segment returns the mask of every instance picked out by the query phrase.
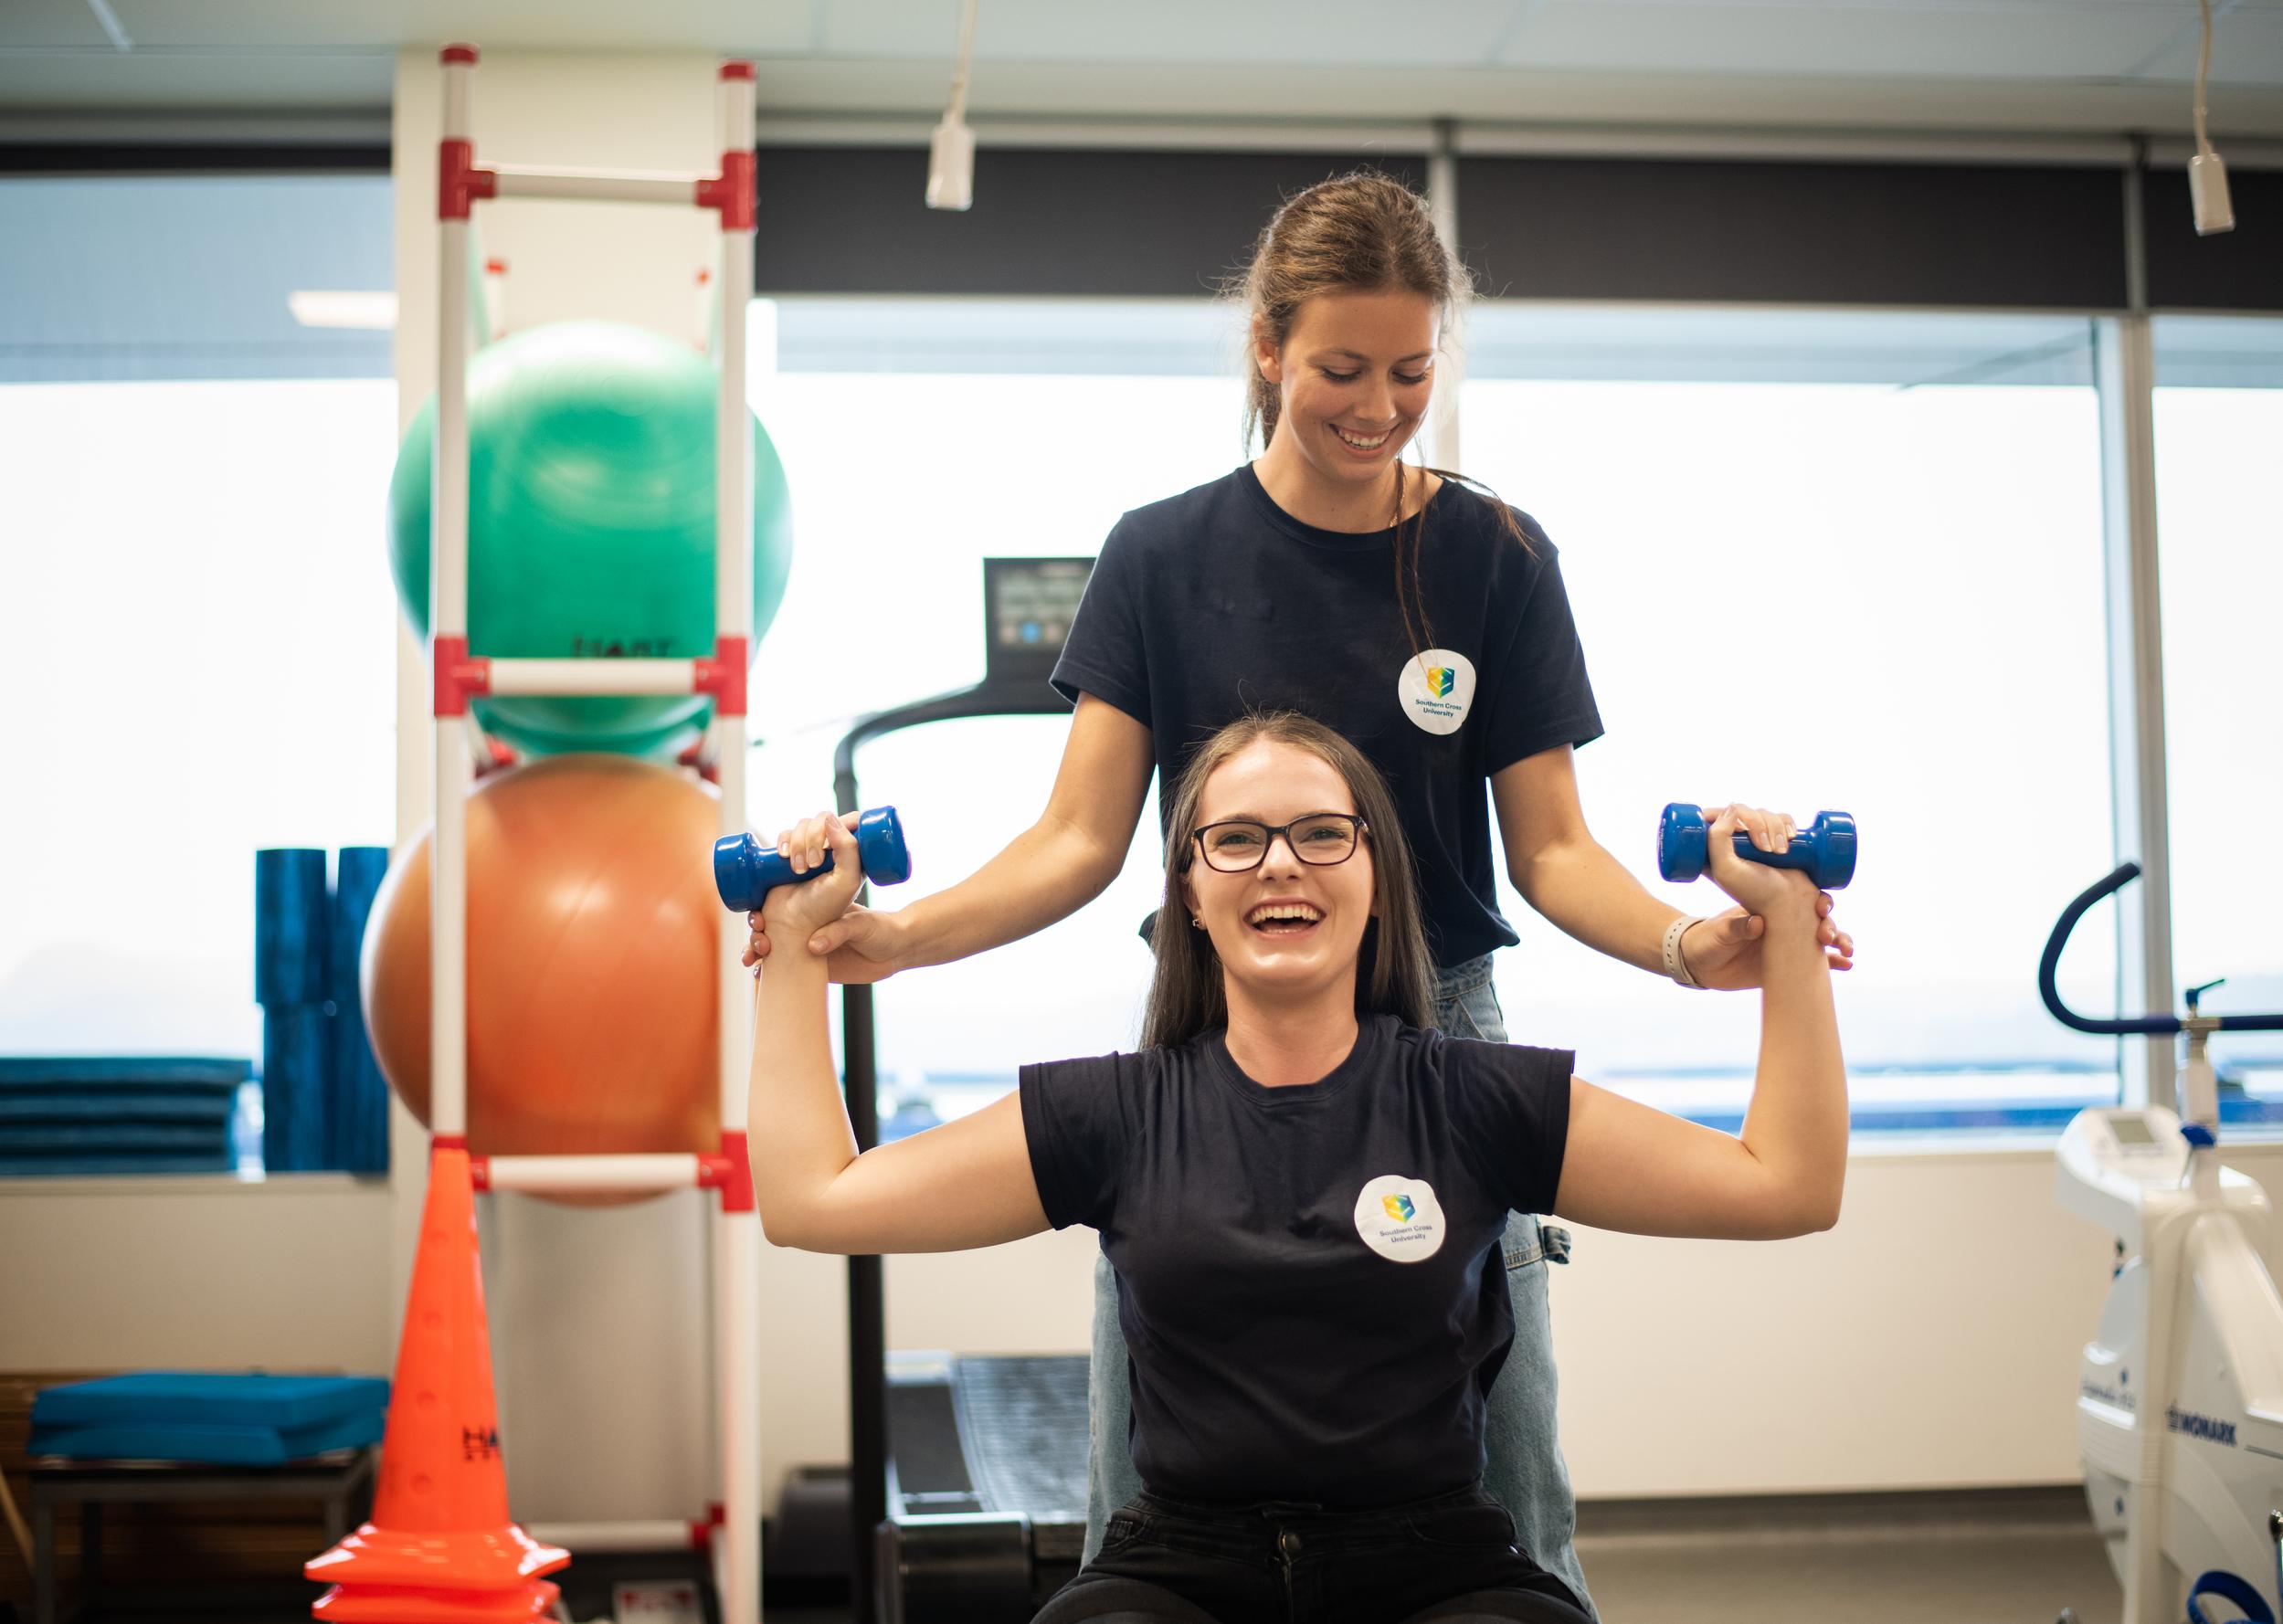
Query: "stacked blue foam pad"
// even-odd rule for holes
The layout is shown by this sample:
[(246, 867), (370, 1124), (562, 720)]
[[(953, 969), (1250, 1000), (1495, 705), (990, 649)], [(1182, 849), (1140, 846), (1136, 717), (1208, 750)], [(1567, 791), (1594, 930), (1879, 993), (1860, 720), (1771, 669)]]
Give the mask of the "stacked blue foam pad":
[(0, 1057), (0, 1176), (227, 1172), (235, 1165), (230, 1129), (237, 1093), (253, 1070), (246, 1060), (140, 1056)]
[(276, 1465), (378, 1442), (384, 1433), (389, 1383), (372, 1377), (147, 1372), (47, 1387), (33, 1401), (29, 1455), (79, 1460), (182, 1461), (254, 1466)]

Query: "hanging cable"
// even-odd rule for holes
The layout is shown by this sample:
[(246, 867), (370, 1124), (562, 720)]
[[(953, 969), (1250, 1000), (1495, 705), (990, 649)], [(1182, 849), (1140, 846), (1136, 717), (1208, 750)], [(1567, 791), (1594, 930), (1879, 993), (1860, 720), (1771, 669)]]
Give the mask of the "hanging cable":
[(2206, 94), (2213, 32), (2211, 0), (2199, 0), (2202, 34), (2193, 103), (2195, 152), (2189, 163), (2190, 189), (2195, 228), (2200, 236), (2233, 230), (2235, 223), (2224, 164), (2208, 140)]
[(947, 110), (931, 137), (930, 165), (925, 195), (927, 207), (964, 212), (972, 205), (974, 135), (966, 122), (970, 62), (979, 0), (963, 0), (960, 41)]

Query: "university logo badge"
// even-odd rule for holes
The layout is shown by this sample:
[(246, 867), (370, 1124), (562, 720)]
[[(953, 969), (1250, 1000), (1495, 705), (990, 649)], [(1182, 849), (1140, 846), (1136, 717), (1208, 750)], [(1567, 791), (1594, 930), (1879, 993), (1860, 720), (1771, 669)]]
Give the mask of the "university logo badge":
[(1386, 1174), (1369, 1180), (1358, 1193), (1355, 1208), (1355, 1227), (1365, 1246), (1382, 1258), (1400, 1264), (1422, 1261), (1436, 1254), (1443, 1243), (1448, 1227), (1432, 1186), (1414, 1176)]
[(1463, 726), (1471, 709), (1477, 681), (1475, 669), (1467, 658), (1454, 650), (1438, 648), (1422, 650), (1403, 661), (1398, 679), (1397, 700), (1403, 713), (1422, 731), (1438, 736), (1454, 733)]

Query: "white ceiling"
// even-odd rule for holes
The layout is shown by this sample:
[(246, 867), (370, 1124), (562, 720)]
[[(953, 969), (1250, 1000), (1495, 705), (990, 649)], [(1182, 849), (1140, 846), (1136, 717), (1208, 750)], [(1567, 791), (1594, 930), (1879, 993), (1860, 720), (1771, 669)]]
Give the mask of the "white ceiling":
[[(2185, 127), (2199, 33), (2193, 0), (980, 0), (973, 95), (975, 116), (1464, 119), (1541, 122), (2176, 132)], [(922, 113), (941, 106), (957, 29), (957, 0), (0, 0), (0, 113), (386, 111), (396, 51), (463, 37), (492, 49), (700, 50), (756, 57), (765, 111)], [(2283, 0), (2214, 0), (2214, 132), (2283, 136)]]

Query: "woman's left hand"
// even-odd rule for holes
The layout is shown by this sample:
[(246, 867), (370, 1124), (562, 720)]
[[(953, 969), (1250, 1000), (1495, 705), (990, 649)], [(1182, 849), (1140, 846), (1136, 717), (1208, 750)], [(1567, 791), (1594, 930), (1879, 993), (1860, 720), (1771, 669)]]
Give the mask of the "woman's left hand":
[[(1688, 970), (1703, 986), (1725, 990), (1744, 990), (1763, 986), (1760, 941), (1767, 924), (1764, 919), (1738, 905), (1720, 914), (1699, 920), (1684, 933), (1679, 948)], [(1835, 903), (1830, 893), (1819, 891), (1815, 900), (1819, 939), (1830, 969), (1837, 973), (1853, 967), (1854, 938), (1837, 926), (1832, 916)]]

